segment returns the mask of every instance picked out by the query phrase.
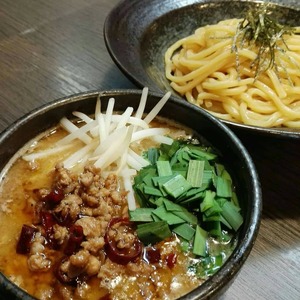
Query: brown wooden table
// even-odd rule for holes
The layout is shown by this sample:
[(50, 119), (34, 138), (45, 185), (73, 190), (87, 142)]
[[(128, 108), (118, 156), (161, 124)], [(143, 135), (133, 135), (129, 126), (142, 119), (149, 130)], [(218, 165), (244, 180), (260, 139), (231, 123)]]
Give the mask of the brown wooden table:
[[(106, 16), (118, 0), (0, 0), (0, 132), (15, 120), (36, 107), (63, 96), (94, 89), (134, 88), (133, 84), (124, 76), (114, 64), (106, 50), (103, 37), (103, 25)], [(240, 137), (254, 159), (262, 182), (263, 198), (263, 217), (258, 238), (251, 254), (234, 283), (224, 297), (224, 299), (275, 299), (300, 300), (300, 140), (281, 140), (242, 134)]]

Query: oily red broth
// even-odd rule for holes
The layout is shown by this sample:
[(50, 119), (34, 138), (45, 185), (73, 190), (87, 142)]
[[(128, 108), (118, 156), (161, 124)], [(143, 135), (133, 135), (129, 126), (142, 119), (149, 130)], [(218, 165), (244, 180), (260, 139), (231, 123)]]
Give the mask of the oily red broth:
[[(67, 170), (59, 163), (75, 149), (69, 149), (63, 152), (30, 163), (20, 158), (13, 163), (2, 180), (0, 195), (0, 228), (5, 228), (0, 239), (0, 271), (31, 295), (39, 299), (175, 299), (187, 293), (204, 282), (189, 267), (199, 260), (190, 253), (182, 251), (180, 239), (175, 234), (156, 245), (142, 245), (139, 255), (128, 261), (119, 261), (108, 255), (107, 238), (110, 234), (108, 227), (112, 219), (118, 218), (122, 220), (112, 231), (117, 230), (111, 233), (115, 243), (122, 244), (123, 249), (136, 247), (135, 225), (127, 222), (128, 217), (127, 194), (120, 178), (111, 173), (105, 173), (86, 164), (70, 171)], [(60, 128), (49, 132), (41, 139), (33, 143), (29, 151), (38, 151), (49, 147), (66, 135), (65, 131)], [(24, 224), (36, 229), (28, 253), (17, 253), (16, 249), (19, 241), (21, 229)], [(73, 224), (83, 229), (83, 239), (71, 250), (66, 250)], [(143, 143), (136, 143), (135, 149), (140, 152), (158, 144), (147, 138)], [(48, 203), (46, 198), (58, 190), (62, 191), (62, 200), (59, 204)], [(47, 234), (48, 228), (45, 224), (47, 216), (41, 217), (41, 212), (46, 211), (57, 217)], [(183, 130), (173, 124), (167, 123), (175, 139), (183, 136)], [(221, 245), (225, 258), (231, 253), (234, 243), (232, 241)], [(160, 120), (153, 123), (153, 126), (167, 125)], [(219, 244), (212, 240), (212, 247), (219, 248)], [(73, 147), (81, 148), (80, 143)]]

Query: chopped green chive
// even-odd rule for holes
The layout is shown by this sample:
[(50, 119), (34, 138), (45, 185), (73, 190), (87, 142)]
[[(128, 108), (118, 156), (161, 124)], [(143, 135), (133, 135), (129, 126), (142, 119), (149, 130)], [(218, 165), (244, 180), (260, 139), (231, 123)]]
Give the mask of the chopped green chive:
[(133, 211), (129, 211), (130, 220), (137, 223), (137, 233), (141, 241), (145, 244), (154, 244), (170, 236), (174, 233), (179, 237), (184, 248), (189, 249), (196, 255), (202, 257), (201, 261), (209, 259), (210, 267), (201, 271), (206, 276), (216, 271), (219, 267), (222, 257), (212, 256), (216, 254), (208, 250), (208, 238), (213, 237), (220, 240), (231, 239), (232, 231), (237, 231), (243, 223), (243, 219), (236, 194), (234, 190), (231, 178), (224, 165), (216, 161), (217, 156), (210, 149), (181, 141), (174, 141), (172, 145), (161, 144), (159, 148), (151, 148), (144, 155), (152, 164), (141, 169), (135, 177), (133, 188), (140, 207)]
[(159, 189), (151, 187), (152, 186), (144, 186), (144, 193), (148, 195), (159, 196), (159, 197), (163, 196), (163, 195)]
[(163, 221), (157, 221), (159, 222), (154, 222), (141, 224), (137, 226), (137, 233), (140, 240), (146, 245), (150, 244), (154, 244), (166, 238), (171, 236), (172, 234), (168, 225), (167, 222)]
[(176, 198), (178, 197), (188, 190), (191, 186), (183, 176), (179, 174), (178, 174), (171, 178), (170, 180), (163, 184), (163, 188), (164, 188), (166, 192), (174, 198)]
[(130, 220), (134, 222), (153, 222), (152, 213), (154, 209), (150, 208), (137, 208), (134, 210), (130, 210), (129, 213)]
[(235, 205), (231, 202), (228, 201), (223, 204), (221, 213), (224, 218), (230, 225), (236, 232), (242, 224), (243, 222), (243, 218)]
[(167, 222), (169, 225), (180, 224), (185, 222), (184, 220), (173, 213), (169, 211), (167, 211), (165, 207), (163, 205), (161, 206), (160, 206), (153, 211), (154, 216), (155, 215), (162, 220)]
[(168, 176), (172, 175), (172, 171), (169, 161), (157, 161), (157, 171), (159, 176)]
[(191, 185), (193, 187), (201, 187), (202, 183), (204, 168), (205, 163), (204, 161), (196, 160), (190, 160), (189, 163), (187, 174), (187, 180)]
[(231, 180), (229, 180), (225, 178), (218, 176), (216, 182), (216, 184), (217, 196), (221, 197), (225, 197), (227, 198), (232, 196), (232, 185)]
[(196, 229), (194, 242), (193, 247), (193, 253), (196, 255), (203, 256), (203, 257), (207, 255), (207, 237), (208, 235), (206, 231), (199, 226), (197, 225)]
[(194, 237), (195, 233), (195, 229), (193, 227), (186, 223), (184, 223), (182, 224), (177, 226), (172, 229), (172, 231), (176, 233), (176, 234), (180, 236), (184, 239), (188, 241), (189, 241)]
[(154, 165), (158, 159), (159, 155), (159, 152), (157, 148), (151, 148), (145, 153), (147, 153), (146, 158), (150, 161), (151, 165)]

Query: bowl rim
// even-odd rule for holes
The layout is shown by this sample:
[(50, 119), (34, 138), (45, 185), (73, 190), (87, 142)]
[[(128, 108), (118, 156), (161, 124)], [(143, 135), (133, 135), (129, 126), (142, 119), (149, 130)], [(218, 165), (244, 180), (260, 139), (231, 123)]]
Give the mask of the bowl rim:
[[(255, 242), (259, 230), (262, 212), (262, 193), (258, 173), (250, 155), (239, 139), (231, 129), (218, 119), (207, 112), (187, 102), (184, 102), (171, 95), (168, 101), (172, 102), (179, 107), (183, 107), (194, 110), (208, 119), (210, 123), (222, 130), (233, 143), (243, 157), (246, 165), (253, 193), (253, 200), (249, 214), (249, 225), (242, 240), (218, 272), (208, 279), (198, 287), (189, 293), (181, 297), (182, 300), (187, 299), (191, 300), (202, 299), (211, 299), (211, 297), (220, 292), (237, 274), (249, 255)], [(121, 95), (141, 95), (142, 91), (138, 89), (113, 89), (109, 90), (94, 90), (82, 92), (59, 98), (36, 108), (19, 118), (4, 130), (0, 134), (0, 145), (16, 131), (36, 117), (70, 103), (84, 101), (92, 97), (103, 96), (117, 97)], [(13, 290), (15, 295), (20, 299), (27, 300), (31, 300), (36, 299), (17, 287), (17, 285), (10, 281), (5, 275), (0, 272), (0, 288), (3, 284), (7, 290)], [(155, 97), (159, 99), (165, 94), (155, 91), (148, 91), (148, 97)], [(8, 160), (14, 159), (12, 155)], [(6, 166), (8, 162), (4, 163)]]

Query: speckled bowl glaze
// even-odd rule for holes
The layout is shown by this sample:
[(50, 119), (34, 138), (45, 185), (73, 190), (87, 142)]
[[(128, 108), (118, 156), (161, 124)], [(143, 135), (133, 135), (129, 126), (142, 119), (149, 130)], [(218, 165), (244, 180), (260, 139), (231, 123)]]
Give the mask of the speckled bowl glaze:
[[(206, 143), (218, 150), (236, 185), (236, 189), (244, 217), (244, 222), (240, 230), (237, 246), (232, 254), (219, 271), (198, 288), (180, 299), (214, 299), (225, 291), (238, 273), (250, 253), (258, 232), (261, 216), (262, 199), (260, 185), (256, 170), (251, 158), (240, 141), (230, 129), (211, 115), (191, 104), (171, 97), (161, 111), (160, 116), (173, 120), (194, 130), (196, 136), (200, 137)], [(13, 156), (29, 141), (41, 133), (56, 125), (63, 116), (71, 117), (73, 111), (81, 111), (88, 114), (93, 114), (97, 97), (100, 93), (103, 108), (105, 111), (109, 97), (114, 97), (116, 101), (114, 110), (123, 111), (129, 106), (137, 109), (141, 95), (141, 91), (133, 90), (115, 90), (113, 91), (94, 91), (60, 99), (33, 111), (17, 121), (0, 135), (0, 169), (4, 170), (11, 164)], [(16, 286), (0, 273), (0, 299), (15, 299), (30, 300), (34, 299)], [(148, 96), (147, 104), (145, 109), (146, 113), (155, 105), (162, 95), (153, 93)]]
[[(147, 86), (154, 91), (171, 91), (176, 97), (180, 97), (170, 86), (165, 74), (164, 65), (164, 55), (168, 47), (178, 40), (193, 33), (196, 28), (230, 18), (242, 18), (247, 10), (261, 5), (263, 1), (201, 0), (149, 0), (145, 1), (133, 0), (126, 0), (120, 2), (107, 17), (104, 28), (104, 35), (107, 48), (113, 60), (123, 73), (139, 87)], [(296, 0), (276, 0), (268, 3), (271, 13), (280, 23), (299, 26), (300, 12), (300, 3)], [(300, 129), (278, 128), (265, 128), (239, 124), (227, 121), (223, 121), (234, 130), (245, 131), (256, 134), (269, 135), (282, 138), (300, 138)]]

